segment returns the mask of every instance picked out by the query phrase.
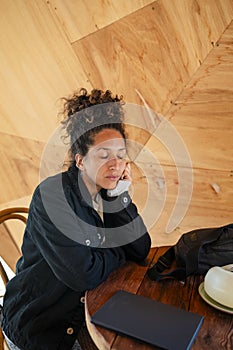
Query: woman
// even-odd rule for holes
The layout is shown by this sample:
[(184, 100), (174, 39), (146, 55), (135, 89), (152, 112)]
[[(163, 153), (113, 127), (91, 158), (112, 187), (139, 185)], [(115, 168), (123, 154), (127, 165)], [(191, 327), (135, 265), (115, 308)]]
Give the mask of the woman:
[(82, 88), (79, 93), (65, 100), (63, 125), (70, 140), (71, 164), (68, 171), (49, 177), (36, 188), (31, 203), (22, 248), (22, 255), (17, 264), (17, 273), (7, 286), (4, 302), (2, 327), (11, 349), (32, 350), (63, 350), (80, 349), (77, 338), (84, 321), (84, 306), (83, 302), (85, 291), (94, 288), (108, 277), (113, 270), (121, 266), (128, 260), (140, 261), (146, 258), (149, 251), (151, 242), (143, 222), (129, 196), (128, 189), (131, 182), (130, 166), (126, 161), (126, 139), (123, 121), (122, 99), (112, 95), (110, 91), (93, 90), (90, 94)]

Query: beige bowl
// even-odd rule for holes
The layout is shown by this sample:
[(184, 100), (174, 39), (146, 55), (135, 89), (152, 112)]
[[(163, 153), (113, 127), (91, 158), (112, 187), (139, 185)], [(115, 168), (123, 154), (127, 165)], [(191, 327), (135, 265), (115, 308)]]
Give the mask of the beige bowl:
[(223, 267), (216, 266), (209, 269), (205, 277), (204, 282), (204, 288), (206, 293), (213, 299), (219, 303), (233, 309), (233, 264), (222, 266)]

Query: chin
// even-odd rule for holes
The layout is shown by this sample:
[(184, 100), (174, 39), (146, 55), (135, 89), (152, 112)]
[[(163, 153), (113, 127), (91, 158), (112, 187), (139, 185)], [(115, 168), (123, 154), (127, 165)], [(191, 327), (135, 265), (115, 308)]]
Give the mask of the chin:
[(107, 184), (104, 186), (103, 187), (104, 189), (109, 190), (115, 189), (117, 185), (117, 181), (116, 183), (110, 184), (107, 185)]

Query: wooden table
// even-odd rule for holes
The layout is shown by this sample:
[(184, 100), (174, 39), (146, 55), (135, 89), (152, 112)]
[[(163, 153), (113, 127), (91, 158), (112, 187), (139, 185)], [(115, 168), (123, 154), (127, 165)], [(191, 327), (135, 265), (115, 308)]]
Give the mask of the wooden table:
[(233, 315), (217, 310), (206, 303), (199, 294), (198, 287), (203, 280), (203, 276), (192, 276), (188, 277), (185, 285), (172, 279), (167, 279), (156, 282), (152, 281), (146, 276), (146, 272), (149, 266), (157, 261), (158, 257), (164, 253), (167, 247), (152, 248), (144, 264), (138, 264), (130, 262), (112, 273), (106, 281), (93, 290), (86, 293), (86, 322), (91, 336), (99, 350), (115, 349), (113, 350), (150, 350), (158, 348), (149, 345), (138, 341), (126, 336), (119, 336), (116, 333), (95, 325), (90, 322), (90, 318), (93, 313), (117, 291), (121, 289), (179, 307), (183, 309), (198, 313), (204, 316), (204, 322), (191, 349), (198, 350), (206, 349), (210, 350), (233, 349)]

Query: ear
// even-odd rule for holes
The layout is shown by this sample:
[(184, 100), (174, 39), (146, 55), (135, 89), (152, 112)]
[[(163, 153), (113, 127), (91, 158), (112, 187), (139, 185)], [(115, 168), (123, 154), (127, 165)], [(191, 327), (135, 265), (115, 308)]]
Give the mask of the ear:
[(84, 169), (83, 160), (83, 156), (79, 155), (81, 154), (76, 154), (75, 157), (76, 165), (79, 169), (79, 170), (83, 171)]

